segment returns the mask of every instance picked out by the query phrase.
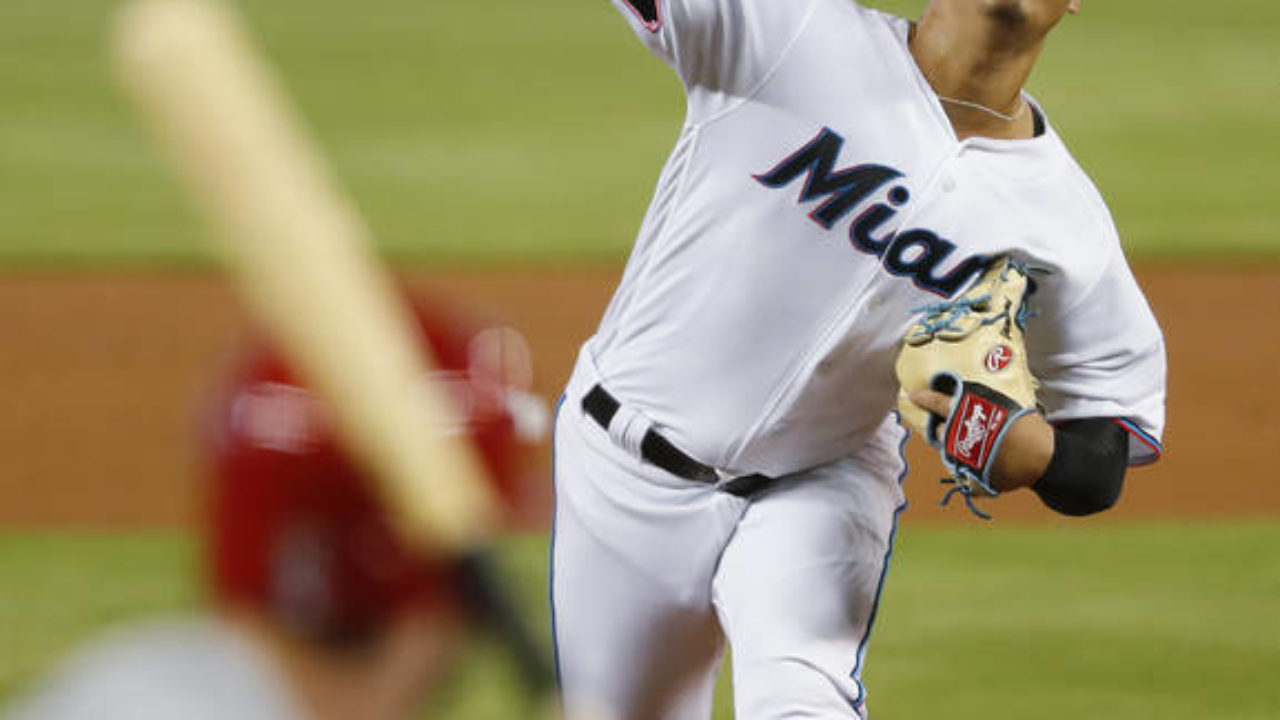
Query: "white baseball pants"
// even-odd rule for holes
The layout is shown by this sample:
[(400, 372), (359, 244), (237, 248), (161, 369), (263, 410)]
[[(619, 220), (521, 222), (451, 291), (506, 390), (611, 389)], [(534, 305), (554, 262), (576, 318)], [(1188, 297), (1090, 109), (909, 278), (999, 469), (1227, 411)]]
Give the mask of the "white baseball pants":
[(707, 485), (678, 478), (623, 451), (581, 408), (581, 397), (591, 386), (578, 372), (557, 415), (555, 449), (556, 505), (551, 563), (553, 630), (566, 716), (571, 720), (705, 720), (710, 717), (714, 684), (726, 637), (732, 650), (736, 719), (745, 720), (791, 717), (866, 718), (865, 692), (859, 675), (889, 558), (898, 512), (905, 505), (899, 482), (906, 468), (899, 449), (903, 431), (894, 425), (855, 457), (782, 478), (750, 499), (737, 498)]

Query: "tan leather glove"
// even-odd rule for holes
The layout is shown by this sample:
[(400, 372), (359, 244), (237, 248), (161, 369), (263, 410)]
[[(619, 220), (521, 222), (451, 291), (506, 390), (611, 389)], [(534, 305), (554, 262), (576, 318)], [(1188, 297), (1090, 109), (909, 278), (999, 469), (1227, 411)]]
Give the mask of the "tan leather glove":
[[(898, 407), (903, 419), (941, 452), (942, 462), (952, 476), (943, 481), (956, 483), (952, 493), (961, 492), (972, 510), (986, 516), (973, 505), (972, 496), (994, 496), (998, 494), (989, 481), (992, 462), (1009, 428), (1019, 416), (1036, 410), (1036, 380), (1029, 370), (1024, 337), (1025, 322), (1030, 315), (1025, 302), (1036, 286), (1026, 266), (1003, 255), (960, 298), (927, 306), (906, 333), (895, 368), (900, 384)], [(946, 418), (929, 413), (908, 400), (909, 392), (919, 389), (931, 389), (951, 396), (950, 412)]]

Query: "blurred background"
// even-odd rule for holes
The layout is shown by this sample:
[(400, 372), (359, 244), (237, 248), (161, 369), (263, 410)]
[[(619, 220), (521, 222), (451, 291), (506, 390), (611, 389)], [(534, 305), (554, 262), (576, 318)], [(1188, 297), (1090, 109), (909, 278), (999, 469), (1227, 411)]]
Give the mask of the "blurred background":
[[(1202, 3), (1189, 0), (1090, 1), (1054, 35), (1030, 87), (1112, 206), (1135, 271), (1167, 333), (1171, 371), (1167, 456), (1158, 466), (1133, 472), (1121, 507), (1099, 518), (1067, 521), (1016, 495), (998, 501), (993, 525), (936, 508), (936, 459), (913, 446), (908, 509), (868, 660), (871, 705), (878, 720), (921, 718), (1255, 719), (1280, 717), (1280, 691), (1271, 675), (1280, 665), (1280, 495), (1269, 450), (1280, 447), (1280, 198), (1280, 6), (1267, 0)], [(5, 0), (0, 5), (0, 475), (0, 708), (81, 640), (130, 619), (189, 614), (203, 598), (196, 535), (202, 472), (194, 449), (198, 410), (244, 323), (242, 311), (205, 251), (202, 227), (118, 95), (103, 58), (114, 3), (98, 0)], [(677, 79), (640, 46), (606, 0), (365, 0), (249, 0), (239, 2), (371, 226), (382, 250), (411, 286), (466, 302), (477, 314), (521, 329), (533, 346), (535, 391), (552, 402), (609, 296), (681, 119), (684, 104)], [(550, 504), (546, 445), (527, 463), (527, 503), (500, 549), (529, 619), (546, 635), (545, 533)], [(446, 719), (518, 716), (519, 690), (500, 650), (478, 641), (425, 714)], [(915, 17), (923, 1), (869, 3)], [(717, 716), (731, 716), (725, 692)]]

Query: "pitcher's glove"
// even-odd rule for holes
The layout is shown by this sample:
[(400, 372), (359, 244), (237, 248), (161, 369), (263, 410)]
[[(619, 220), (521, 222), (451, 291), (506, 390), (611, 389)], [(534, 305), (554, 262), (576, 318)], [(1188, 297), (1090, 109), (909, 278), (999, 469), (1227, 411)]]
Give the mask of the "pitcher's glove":
[[(1035, 411), (1037, 382), (1028, 366), (1024, 337), (1025, 323), (1030, 314), (1025, 301), (1036, 289), (1029, 268), (1007, 256), (1002, 256), (960, 298), (916, 309), (920, 314), (905, 336), (895, 369), (900, 385), (898, 408), (902, 418), (941, 452), (942, 462), (951, 476), (942, 480), (955, 485), (943, 498), (944, 505), (959, 492), (972, 512), (988, 520), (989, 516), (974, 505), (974, 496), (993, 497), (999, 494), (989, 479), (993, 462), (1010, 427), (1022, 415)], [(908, 394), (918, 389), (930, 389), (951, 396), (950, 411), (946, 418), (926, 411), (910, 401)]]

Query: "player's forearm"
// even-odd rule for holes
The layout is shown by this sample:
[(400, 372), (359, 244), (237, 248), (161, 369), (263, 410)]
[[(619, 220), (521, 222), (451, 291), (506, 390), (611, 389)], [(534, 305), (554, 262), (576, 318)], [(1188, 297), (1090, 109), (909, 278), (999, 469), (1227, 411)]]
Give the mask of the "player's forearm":
[(993, 483), (1001, 492), (1029, 486), (1048, 507), (1062, 514), (1077, 516), (1101, 512), (1113, 506), (1119, 497), (1127, 464), (1127, 434), (1109, 418), (1095, 418), (1068, 422), (1056, 428), (1050, 425), (1038, 414), (1029, 414), (1014, 424), (993, 469)]
[(991, 479), (994, 487), (1002, 492), (1030, 486), (1044, 476), (1050, 465), (1055, 452), (1055, 430), (1039, 413), (1028, 413), (1017, 420), (1009, 430), (992, 468)]

